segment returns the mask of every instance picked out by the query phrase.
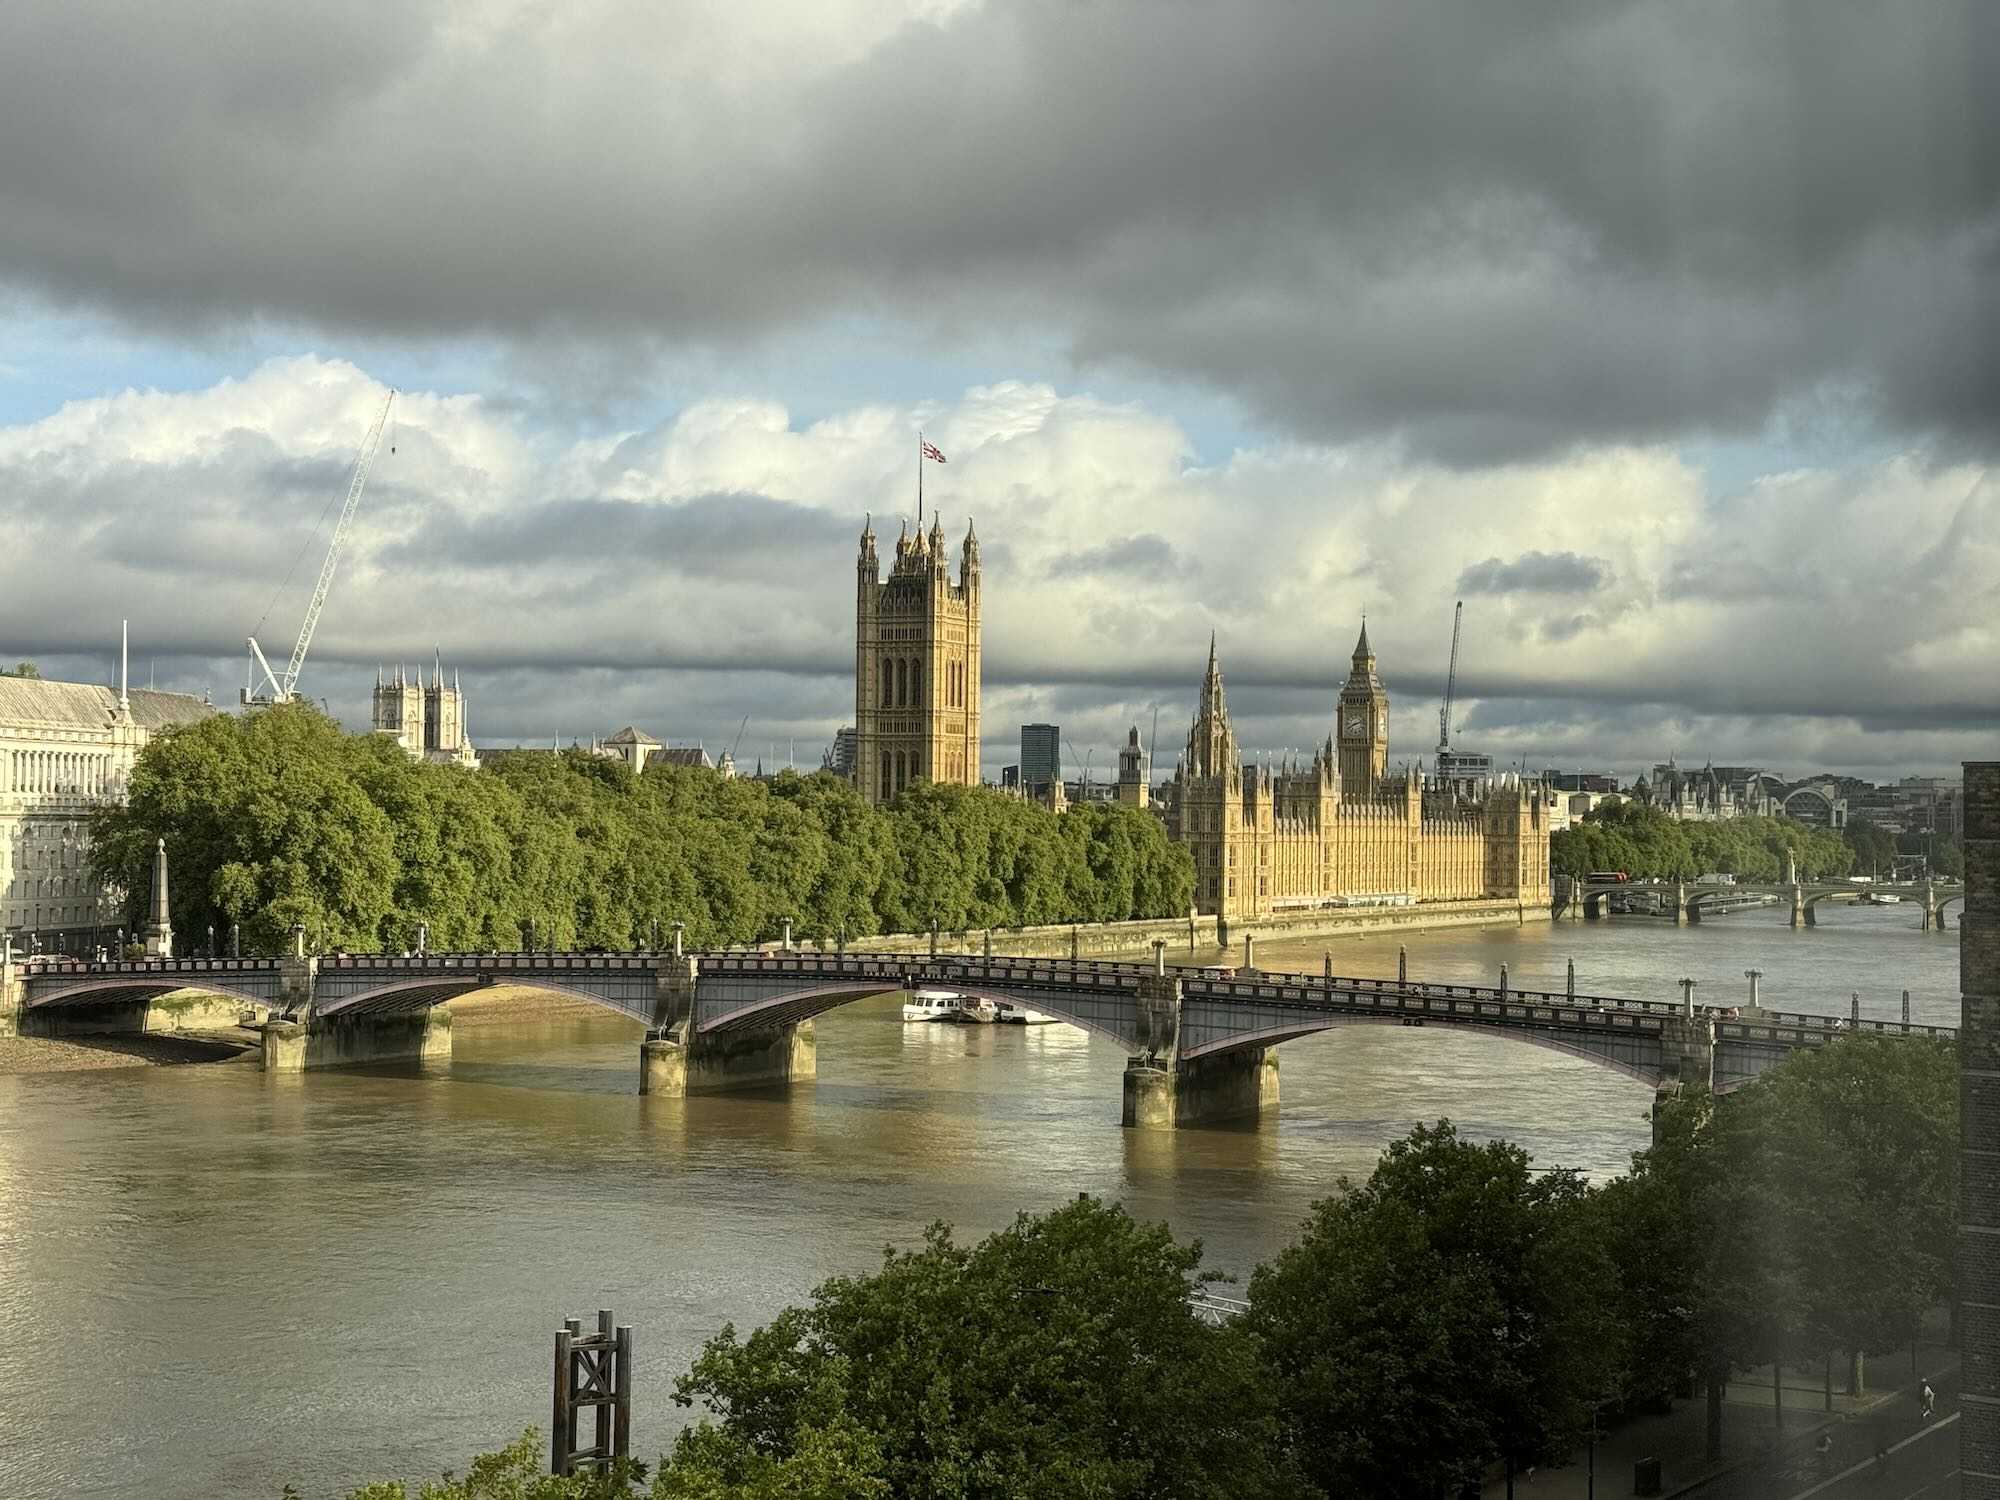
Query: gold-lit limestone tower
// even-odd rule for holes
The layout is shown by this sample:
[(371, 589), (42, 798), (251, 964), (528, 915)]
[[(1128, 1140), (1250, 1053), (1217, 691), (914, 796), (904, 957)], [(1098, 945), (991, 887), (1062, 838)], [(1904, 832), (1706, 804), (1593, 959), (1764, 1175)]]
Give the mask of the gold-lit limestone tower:
[(399, 667), (387, 682), (378, 667), (377, 681), (373, 692), (372, 725), (375, 732), (392, 736), (408, 754), (419, 757), (423, 753), (425, 736), (425, 695), (420, 668), (417, 681), (409, 682), (403, 669)]
[(978, 784), (980, 763), (980, 568), (978, 539), (970, 523), (962, 545), (959, 578), (952, 583), (941, 524), (935, 521), (929, 535), (900, 533), (888, 578), (883, 582), (872, 524), (864, 524), (857, 567), (857, 616), (855, 785), (867, 801), (880, 805), (920, 778), (963, 785)]
[(1388, 698), (1376, 671), (1376, 659), (1369, 642), (1364, 618), (1351, 661), (1351, 673), (1339, 696), (1336, 741), (1341, 784), (1348, 797), (1371, 799), (1385, 780), (1388, 749)]
[(1176, 769), (1173, 797), (1167, 810), (1170, 836), (1188, 845), (1195, 867), (1195, 904), (1200, 911), (1228, 915), (1239, 911), (1244, 894), (1240, 887), (1247, 864), (1254, 869), (1254, 838), (1244, 824), (1244, 778), (1239, 749), (1228, 715), (1215, 640), (1212, 634), (1208, 665), (1184, 753)]

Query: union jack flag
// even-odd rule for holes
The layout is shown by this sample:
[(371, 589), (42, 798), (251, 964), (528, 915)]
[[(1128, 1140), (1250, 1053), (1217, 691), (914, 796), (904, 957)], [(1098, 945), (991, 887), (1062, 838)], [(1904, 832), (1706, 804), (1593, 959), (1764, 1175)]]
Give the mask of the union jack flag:
[(920, 438), (920, 445), (922, 456), (938, 463), (943, 464), (947, 462), (945, 455), (934, 445)]

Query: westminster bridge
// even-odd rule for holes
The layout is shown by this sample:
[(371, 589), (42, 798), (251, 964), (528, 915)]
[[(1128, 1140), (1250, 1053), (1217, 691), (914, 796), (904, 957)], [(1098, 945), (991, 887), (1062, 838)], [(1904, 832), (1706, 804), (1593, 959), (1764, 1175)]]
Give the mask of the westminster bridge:
[(489, 953), (17, 963), (0, 956), (0, 1023), (46, 1034), (183, 1029), (250, 1024), (261, 1032), (263, 1067), (283, 1071), (450, 1056), (450, 1000), (505, 984), (586, 1000), (641, 1023), (640, 1092), (678, 1095), (781, 1085), (815, 1075), (812, 1018), (855, 1000), (925, 988), (1025, 1006), (1074, 1024), (1124, 1050), (1123, 1123), (1160, 1128), (1254, 1115), (1277, 1106), (1279, 1044), (1347, 1025), (1395, 1025), (1481, 1033), (1566, 1053), (1651, 1085), (1659, 1094), (1733, 1090), (1794, 1051), (1821, 1046), (1850, 1030), (1905, 1038), (1950, 1038), (1953, 1028), (1693, 1005), (1636, 999), (1335, 976), (1330, 958), (1321, 975), (1170, 968), (1158, 943), (1152, 963), (1002, 958), (977, 955), (780, 952)]
[(1643, 898), (1654, 904), (1659, 914), (1672, 918), (1677, 926), (1699, 924), (1705, 908), (1717, 909), (1746, 896), (1788, 906), (1791, 928), (1817, 926), (1817, 908), (1823, 904), (1874, 904), (1890, 899), (1916, 908), (1923, 931), (1946, 932), (1948, 907), (1965, 899), (1963, 883), (1937, 880), (1859, 884), (1844, 880), (1807, 881), (1796, 879), (1776, 883), (1692, 881), (1615, 881), (1586, 878), (1571, 881), (1555, 902), (1556, 917), (1594, 920), (1607, 915), (1614, 898)]

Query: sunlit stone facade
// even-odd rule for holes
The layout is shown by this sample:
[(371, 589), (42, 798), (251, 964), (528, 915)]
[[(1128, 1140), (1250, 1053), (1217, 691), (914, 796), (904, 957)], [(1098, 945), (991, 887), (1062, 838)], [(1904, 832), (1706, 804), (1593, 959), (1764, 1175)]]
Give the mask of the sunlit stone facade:
[(1391, 774), (1387, 765), (1388, 702), (1364, 626), (1339, 698), (1335, 730), (1306, 763), (1288, 759), (1272, 772), (1244, 766), (1229, 716), (1214, 642), (1187, 745), (1163, 798), (1170, 834), (1190, 848), (1196, 867), (1196, 908), (1234, 919), (1357, 901), (1397, 903), (1489, 899), (1546, 907), (1550, 893), (1548, 808), (1538, 786), (1511, 775), (1476, 783), (1426, 782), (1417, 767)]

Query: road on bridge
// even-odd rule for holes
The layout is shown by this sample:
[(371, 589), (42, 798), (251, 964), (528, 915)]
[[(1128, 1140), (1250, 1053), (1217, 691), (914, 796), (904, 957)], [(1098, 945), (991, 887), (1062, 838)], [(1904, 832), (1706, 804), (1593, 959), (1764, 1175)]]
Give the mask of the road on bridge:
[(1957, 1500), (1959, 1493), (1959, 1433), (1958, 1376), (1956, 1370), (1933, 1379), (1937, 1406), (1928, 1421), (1920, 1417), (1914, 1385), (1900, 1391), (1887, 1406), (1852, 1417), (1828, 1429), (1834, 1441), (1824, 1460), (1815, 1453), (1816, 1438), (1808, 1434), (1801, 1416), (1801, 1432), (1766, 1459), (1681, 1492), (1698, 1500)]

